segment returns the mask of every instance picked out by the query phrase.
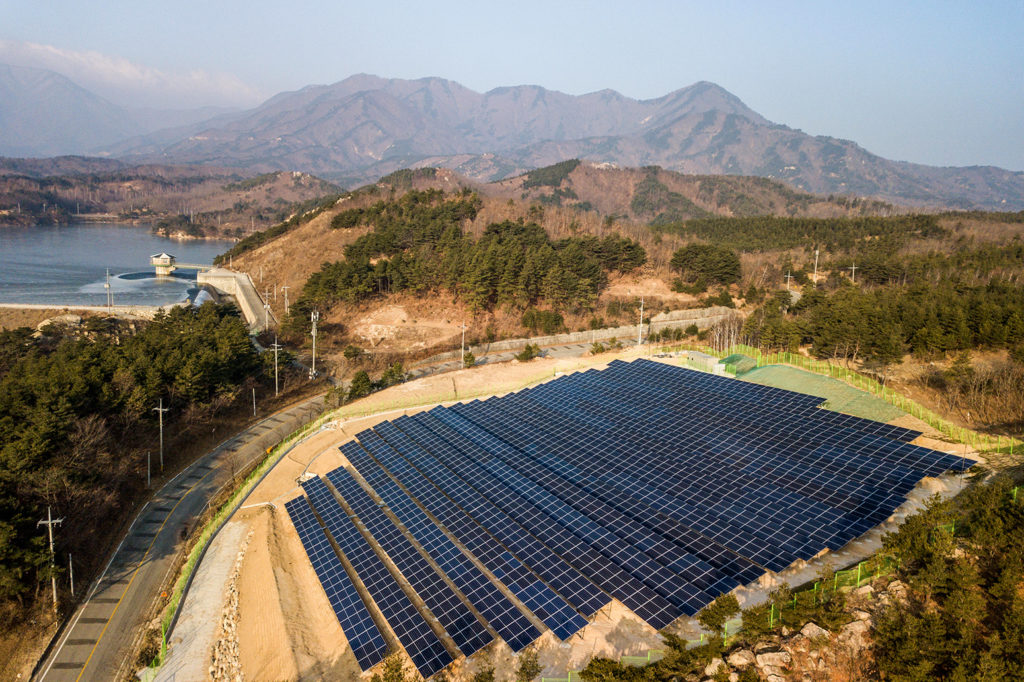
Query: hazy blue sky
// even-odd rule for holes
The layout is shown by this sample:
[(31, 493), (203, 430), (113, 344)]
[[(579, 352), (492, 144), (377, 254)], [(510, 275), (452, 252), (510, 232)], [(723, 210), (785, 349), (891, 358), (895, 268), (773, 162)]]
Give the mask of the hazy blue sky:
[(316, 2), (308, 0), (180, 1), (168, 2), (0, 0), (0, 62), (50, 67), (117, 102), (187, 107), (203, 104), (251, 105), (274, 93), (314, 83), (332, 83), (359, 72), (399, 78), (442, 76), (482, 92), (498, 86), (531, 83), (577, 95), (609, 87), (634, 98), (653, 98), (703, 79), (717, 82), (771, 120), (813, 133), (851, 139), (887, 158), (942, 165), (992, 164), (1024, 171), (1024, 0), (981, 2), (653, 2), (573, 2), (518, 0), (507, 2)]

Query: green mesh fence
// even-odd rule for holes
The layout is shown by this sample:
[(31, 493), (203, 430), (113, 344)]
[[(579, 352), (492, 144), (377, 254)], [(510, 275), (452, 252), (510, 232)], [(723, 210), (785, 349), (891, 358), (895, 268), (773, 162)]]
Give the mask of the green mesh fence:
[[(774, 365), (790, 365), (808, 372), (837, 380), (878, 398), (905, 413), (917, 417), (951, 440), (972, 446), (978, 451), (1011, 454), (1020, 454), (1024, 444), (1020, 439), (1004, 436), (992, 436), (976, 432), (956, 425), (915, 402), (872, 379), (828, 360), (820, 360), (789, 352), (776, 352), (766, 353), (756, 348), (741, 344), (732, 346), (725, 350), (719, 350), (703, 345), (684, 343), (661, 347), (660, 352), (695, 350), (724, 359), (737, 354), (749, 356), (756, 361), (758, 368)], [(853, 409), (858, 409), (857, 401), (848, 404)], [(832, 405), (825, 405), (838, 411), (846, 411)], [(804, 388), (800, 388), (800, 392), (809, 392)]]

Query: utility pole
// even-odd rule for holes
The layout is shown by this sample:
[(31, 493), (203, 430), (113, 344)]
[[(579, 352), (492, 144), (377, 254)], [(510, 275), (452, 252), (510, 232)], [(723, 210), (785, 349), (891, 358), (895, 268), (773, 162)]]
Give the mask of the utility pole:
[(315, 310), (311, 312), (311, 324), (312, 346), (313, 355), (312, 356), (312, 364), (309, 376), (310, 379), (315, 379), (316, 375), (315, 365), (316, 353), (316, 346), (317, 324), (319, 317), (319, 312)]
[(147, 489), (151, 488), (151, 452), (147, 450)]
[[(962, 461), (961, 465), (960, 480), (960, 490), (963, 491), (964, 481), (964, 476), (966, 465), (967, 443), (965, 439), (962, 445), (963, 445)], [(967, 419), (970, 423), (970, 412), (967, 412)]]
[(253, 387), (252, 390), (253, 414), (255, 418), (257, 415), (256, 400), (255, 387)]
[(817, 274), (818, 264), (819, 250), (815, 248), (814, 274), (814, 279), (815, 285), (817, 282)]
[(275, 340), (271, 347), (274, 352), (274, 361), (275, 383), (275, 397), (279, 396), (278, 379), (278, 352), (282, 347), (278, 342), (276, 335)]
[(71, 552), (68, 556), (69, 573), (70, 587), (70, 593), (73, 598), (74, 595), (73, 565)]
[(279, 287), (282, 289), (284, 296), (285, 314), (287, 315), (289, 311), (289, 304), (287, 291), (290, 287), (286, 285)]
[(461, 367), (464, 368), (465, 366), (465, 335), (466, 325), (464, 322), (462, 325), (462, 331), (460, 351), (460, 359)]
[(162, 396), (159, 400), (159, 405), (152, 410), (159, 412), (159, 443), (160, 465), (161, 473), (163, 473), (164, 467), (164, 450), (163, 427), (163, 414), (171, 408), (162, 408)]
[(851, 270), (851, 278), (853, 283), (855, 283), (856, 282), (855, 277), (855, 272), (857, 268), (857, 267), (854, 262), (852, 266), (849, 268), (847, 268)]
[(639, 319), (638, 330), (638, 340), (637, 344), (639, 350), (642, 341), (643, 319), (644, 297), (641, 295), (641, 302)]
[(53, 601), (53, 606), (55, 614), (58, 612), (58, 606), (56, 582), (55, 569), (55, 555), (54, 550), (53, 527), (62, 523), (63, 517), (59, 519), (53, 519), (50, 507), (48, 505), (48, 515), (46, 520), (41, 520), (37, 523), (37, 527), (40, 525), (46, 525), (48, 529), (49, 541), (49, 546), (51, 557), (51, 578)]
[(787, 283), (787, 292), (791, 291), (790, 290), (790, 285), (792, 277), (793, 277), (790, 272), (787, 272), (787, 275), (785, 276)]
[(265, 320), (264, 331), (269, 330), (269, 316), (270, 306), (269, 302), (264, 304)]
[(108, 267), (106, 270), (106, 280), (104, 286), (106, 293), (108, 313), (112, 307), (112, 293), (110, 281), (110, 271)]

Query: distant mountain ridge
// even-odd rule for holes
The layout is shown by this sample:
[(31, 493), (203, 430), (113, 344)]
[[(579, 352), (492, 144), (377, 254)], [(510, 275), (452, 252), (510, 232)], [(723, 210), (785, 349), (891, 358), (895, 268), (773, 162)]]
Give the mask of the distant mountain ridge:
[(214, 107), (189, 110), (170, 110), (121, 107), (79, 86), (66, 77), (49, 70), (0, 64), (0, 156), (15, 157), (47, 157), (90, 153), (131, 137), (202, 120), (207, 121), (226, 110)]
[[(884, 159), (847, 140), (807, 134), (767, 120), (720, 86), (702, 81), (655, 99), (636, 100), (609, 89), (577, 96), (530, 85), (503, 87), (480, 93), (440, 77), (406, 80), (360, 74), (331, 85), (316, 85), (276, 95), (258, 107), (148, 133), (142, 132), (97, 145), (91, 153), (135, 163), (204, 164), (245, 168), (252, 172), (303, 170), (351, 186), (409, 167), (443, 166), (480, 181), (493, 181), (572, 158), (627, 167), (657, 165), (672, 171), (700, 174), (754, 175), (779, 180), (806, 192), (868, 196), (915, 206), (973, 209), (1024, 210), (1024, 174), (988, 166), (941, 168)], [(116, 111), (96, 117), (96, 129), (104, 133), (116, 127)], [(7, 105), (0, 103), (0, 121)]]

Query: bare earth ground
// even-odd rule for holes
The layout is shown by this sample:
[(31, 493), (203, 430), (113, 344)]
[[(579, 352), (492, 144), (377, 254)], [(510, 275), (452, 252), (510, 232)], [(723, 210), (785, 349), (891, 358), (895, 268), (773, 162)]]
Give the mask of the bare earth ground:
[[(614, 357), (636, 358), (636, 351), (616, 356), (609, 354), (572, 360), (539, 359), (529, 363), (479, 367), (398, 385), (343, 408), (339, 417), (290, 451), (253, 492), (232, 522), (253, 535), (241, 566), (237, 631), (242, 671), (248, 679), (359, 679), (358, 667), (282, 504), (302, 493), (296, 481), (303, 472), (323, 474), (345, 463), (337, 447), (378, 422), (430, 407), (439, 402), (517, 390), (527, 383), (584, 368), (603, 366)], [(594, 654), (616, 658), (626, 655), (641, 655), (663, 647), (656, 631), (615, 601), (587, 627), (564, 644), (548, 634), (539, 641), (539, 656), (547, 676), (565, 676), (567, 671), (581, 669)], [(840, 550), (797, 565), (736, 591), (742, 605), (761, 600), (782, 581), (795, 585), (812, 580), (827, 564), (839, 570), (877, 551), (884, 530), (891, 530), (933, 493), (952, 494), (958, 489), (959, 478), (927, 479), (912, 493), (911, 498), (885, 524)], [(514, 656), (503, 643), (497, 643), (450, 669), (454, 680), (468, 679), (477, 671), (493, 664), (499, 680), (513, 680)], [(214, 642), (186, 636), (170, 655), (208, 659)], [(699, 627), (693, 619), (683, 619), (671, 627), (674, 632), (691, 640), (699, 637)], [(192, 589), (202, 589), (203, 581), (217, 581), (215, 569), (202, 562)], [(933, 439), (934, 434), (920, 437), (915, 443), (945, 451), (953, 450), (951, 444)], [(909, 416), (898, 419), (900, 425), (928, 432), (925, 424)], [(233, 541), (221, 533), (209, 550), (214, 555), (218, 544)], [(407, 407), (421, 400), (429, 403), (420, 407)]]
[(12, 308), (0, 307), (0, 331), (10, 330), (22, 327), (36, 328), (44, 320), (67, 314), (73, 314), (83, 318), (92, 316), (92, 313), (85, 311), (75, 311), (58, 308)]

